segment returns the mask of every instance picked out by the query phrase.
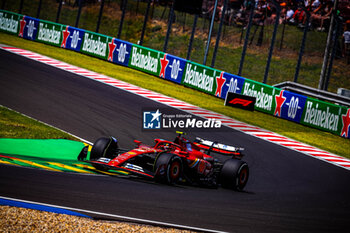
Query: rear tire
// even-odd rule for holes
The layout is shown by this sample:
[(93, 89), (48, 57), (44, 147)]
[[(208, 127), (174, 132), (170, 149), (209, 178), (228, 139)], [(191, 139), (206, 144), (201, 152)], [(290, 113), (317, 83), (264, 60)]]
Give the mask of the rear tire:
[(157, 160), (156, 158), (154, 169), (155, 167), (155, 178), (157, 182), (169, 184), (173, 184), (177, 183), (182, 175), (183, 168), (182, 163), (182, 161), (180, 157), (176, 155), (167, 153), (163, 153), (159, 155), (158, 154)]
[(222, 186), (225, 188), (233, 189), (238, 191), (242, 191), (246, 185), (247, 182), (249, 177), (249, 168), (247, 163), (243, 161), (235, 159), (230, 159), (226, 161), (225, 162), (221, 170), (220, 177), (220, 181)]
[(117, 140), (115, 138), (111, 137), (102, 137), (98, 139), (97, 139), (93, 145), (90, 155), (90, 160), (97, 160), (97, 159), (102, 157), (107, 158), (113, 158), (113, 154), (115, 153), (118, 148)]

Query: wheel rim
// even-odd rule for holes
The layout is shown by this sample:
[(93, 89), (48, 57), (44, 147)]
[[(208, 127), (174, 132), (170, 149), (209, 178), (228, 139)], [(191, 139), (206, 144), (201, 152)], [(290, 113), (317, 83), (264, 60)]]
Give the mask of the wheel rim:
[(243, 167), (242, 167), (238, 176), (238, 180), (239, 186), (243, 188), (245, 185), (247, 181), (248, 177), (248, 170), (246, 166), (245, 166)]
[(169, 174), (172, 181), (177, 179), (179, 177), (180, 171), (180, 163), (177, 161), (176, 161), (172, 163), (170, 167), (170, 171)]

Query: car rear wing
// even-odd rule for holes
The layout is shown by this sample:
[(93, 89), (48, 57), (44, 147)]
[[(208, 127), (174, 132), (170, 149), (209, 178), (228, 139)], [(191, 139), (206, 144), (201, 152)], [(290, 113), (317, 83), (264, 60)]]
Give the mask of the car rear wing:
[(211, 151), (225, 155), (231, 155), (235, 157), (240, 158), (243, 156), (242, 151), (244, 151), (244, 148), (241, 148), (223, 144), (220, 143), (207, 140), (197, 137), (196, 138), (194, 141), (194, 144), (200, 148), (203, 149), (208, 150), (208, 154), (210, 154)]

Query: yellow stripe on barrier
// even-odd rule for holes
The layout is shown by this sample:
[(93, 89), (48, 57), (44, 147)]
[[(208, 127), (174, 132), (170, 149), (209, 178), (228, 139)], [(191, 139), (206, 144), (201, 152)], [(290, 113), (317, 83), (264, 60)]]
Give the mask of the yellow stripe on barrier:
[(0, 160), (0, 163), (5, 164), (13, 165), (17, 165), (18, 164), (14, 164), (10, 162), (6, 161)]
[(17, 158), (11, 157), (12, 160), (14, 160), (24, 163), (37, 167), (42, 168), (48, 170), (57, 171), (61, 172), (60, 170), (46, 166), (30, 161)]
[(51, 165), (52, 165), (62, 168), (69, 170), (75, 171), (80, 173), (84, 173), (93, 174), (93, 173), (88, 171), (72, 167), (72, 166), (67, 165), (59, 163), (53, 162), (47, 162)]
[[(82, 164), (73, 164), (76, 166), (81, 167), (86, 169), (95, 170), (99, 172), (100, 173), (106, 174), (109, 175), (119, 175), (114, 173), (104, 171), (98, 170), (95, 168), (91, 166)], [(129, 175), (129, 173), (127, 172), (121, 171), (117, 171), (115, 172), (120, 173), (124, 175)]]

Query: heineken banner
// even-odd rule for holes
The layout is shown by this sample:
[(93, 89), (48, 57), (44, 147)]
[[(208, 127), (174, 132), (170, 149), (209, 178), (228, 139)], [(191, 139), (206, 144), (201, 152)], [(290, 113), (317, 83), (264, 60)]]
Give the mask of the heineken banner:
[(131, 55), (129, 63), (129, 67), (148, 73), (157, 76), (159, 76), (161, 64), (160, 66), (160, 58), (164, 57), (164, 53), (151, 49), (138, 45), (134, 44), (133, 43)]
[(115, 38), (109, 37), (108, 40), (108, 53), (107, 60), (120, 65), (127, 66), (128, 66), (130, 54), (131, 54), (132, 44)]
[(46, 43), (50, 45), (57, 46), (59, 47), (61, 45), (62, 37), (62, 29), (64, 26), (60, 24), (54, 23), (47, 21), (40, 20), (39, 23), (39, 27), (37, 37), (37, 41), (40, 42)]
[(8, 33), (18, 35), (19, 30), (20, 26), (19, 25), (19, 21), (22, 16), (21, 15), (6, 11), (2, 10), (0, 12), (0, 30)]
[(97, 57), (102, 59), (107, 60), (107, 54), (108, 42), (107, 41), (109, 37), (106, 36), (98, 33), (94, 33), (89, 31), (85, 31), (82, 44), (80, 51), (81, 52), (91, 56)]
[(23, 16), (21, 20), (20, 19), (20, 24), (19, 37), (21, 37), (30, 40), (36, 40), (39, 24), (39, 20), (38, 19), (27, 16)]
[(217, 90), (216, 78), (220, 78), (222, 74), (222, 72), (212, 68), (189, 61), (187, 61), (185, 72), (182, 79), (182, 84), (184, 85), (195, 89), (209, 94), (216, 95), (218, 91)]
[(273, 115), (277, 115), (273, 113), (277, 112), (276, 111), (275, 96), (280, 94), (280, 90), (271, 86), (251, 80), (247, 79), (245, 79), (242, 92), (240, 92), (244, 95), (251, 96), (256, 98), (255, 109), (256, 110), (264, 112)]
[(85, 31), (86, 30), (84, 30), (69, 26), (63, 26), (62, 29), (62, 41), (60, 47), (68, 49), (79, 52), (80, 50), (84, 35)]
[(300, 123), (308, 126), (316, 128), (349, 138), (349, 126), (350, 122), (349, 109), (336, 105), (310, 98), (307, 98), (305, 105), (303, 114)]
[(186, 65), (187, 61), (184, 59), (168, 54), (164, 54), (164, 55), (160, 60), (161, 69), (160, 70), (159, 77), (167, 79), (167, 80), (181, 84), (182, 80), (182, 78)]

